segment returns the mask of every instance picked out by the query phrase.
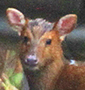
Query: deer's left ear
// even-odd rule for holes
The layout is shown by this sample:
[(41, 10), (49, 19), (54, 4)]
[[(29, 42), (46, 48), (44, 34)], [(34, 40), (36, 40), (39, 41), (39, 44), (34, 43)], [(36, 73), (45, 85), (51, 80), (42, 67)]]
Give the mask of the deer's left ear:
[(77, 21), (77, 15), (73, 14), (69, 14), (65, 16), (61, 18), (60, 18), (58, 22), (54, 24), (54, 29), (59, 31), (60, 37), (61, 39), (65, 39), (63, 38), (68, 34), (75, 28)]

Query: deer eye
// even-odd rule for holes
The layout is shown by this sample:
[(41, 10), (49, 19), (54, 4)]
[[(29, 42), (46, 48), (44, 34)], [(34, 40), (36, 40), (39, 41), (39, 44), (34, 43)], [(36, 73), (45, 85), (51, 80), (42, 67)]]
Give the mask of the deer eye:
[(46, 44), (46, 45), (50, 45), (52, 40), (51, 39), (47, 39)]
[(23, 43), (27, 43), (29, 40), (29, 38), (25, 36), (23, 42)]

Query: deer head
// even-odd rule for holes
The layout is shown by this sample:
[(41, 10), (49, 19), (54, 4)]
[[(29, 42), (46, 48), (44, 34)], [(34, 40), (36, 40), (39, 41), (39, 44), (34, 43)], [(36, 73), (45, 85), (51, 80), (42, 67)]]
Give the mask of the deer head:
[(46, 21), (46, 20), (38, 18), (39, 19), (31, 20), (26, 18), (21, 12), (16, 9), (12, 8), (8, 8), (6, 13), (7, 13), (8, 20), (10, 25), (15, 29), (16, 29), (16, 30), (20, 36), (24, 38), (23, 42), (22, 42), (20, 55), (21, 61), (23, 65), (26, 68), (30, 70), (40, 70), (45, 68), (43, 67), (48, 67), (50, 65), (55, 62), (59, 64), (60, 62), (64, 62), (62, 60), (63, 55), (61, 47), (61, 43), (64, 39), (67, 34), (68, 34), (75, 28), (77, 20), (77, 16), (74, 14), (69, 14), (65, 16), (60, 18), (56, 23), (51, 23)]

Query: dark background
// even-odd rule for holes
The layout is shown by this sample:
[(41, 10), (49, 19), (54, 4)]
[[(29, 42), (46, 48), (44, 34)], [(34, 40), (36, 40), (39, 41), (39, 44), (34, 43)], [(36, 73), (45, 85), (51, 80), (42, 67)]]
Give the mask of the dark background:
[(65, 15), (68, 14), (77, 14), (78, 16), (78, 23), (76, 29), (69, 35), (68, 35), (63, 43), (63, 48), (65, 57), (69, 59), (84, 60), (85, 58), (85, 7), (84, 0), (0, 0), (0, 43), (6, 46), (3, 47), (11, 49), (15, 49), (17, 48), (16, 45), (21, 39), (22, 38), (19, 38), (16, 32), (12, 31), (12, 30), (8, 24), (7, 21), (6, 15), (5, 13), (7, 8), (11, 7), (15, 8), (19, 10), (27, 17), (32, 19), (42, 17), (40, 18), (44, 18), (49, 21), (54, 22), (60, 18), (60, 17)]
[(19, 10), (25, 14), (25, 16), (30, 17), (28, 18), (33, 18), (42, 17), (50, 21), (54, 21), (58, 18), (64, 15), (71, 13), (75, 13), (79, 16), (79, 20), (83, 19), (85, 20), (83, 17), (85, 15), (84, 11), (85, 13), (85, 7), (84, 0), (0, 0), (0, 15), (5, 16), (5, 12), (8, 7), (11, 7), (19, 9)]

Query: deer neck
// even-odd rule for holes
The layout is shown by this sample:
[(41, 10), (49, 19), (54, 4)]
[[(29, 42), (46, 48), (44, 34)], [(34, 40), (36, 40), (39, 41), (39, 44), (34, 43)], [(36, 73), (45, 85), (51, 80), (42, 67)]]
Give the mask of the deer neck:
[(25, 69), (26, 77), (27, 77), (30, 88), (30, 90), (55, 90), (56, 83), (59, 76), (62, 70), (64, 65), (62, 61), (63, 60), (56, 60), (59, 62), (54, 62), (49, 65), (50, 66), (44, 67), (46, 68), (40, 71), (36, 71), (34, 72), (26, 70)]

